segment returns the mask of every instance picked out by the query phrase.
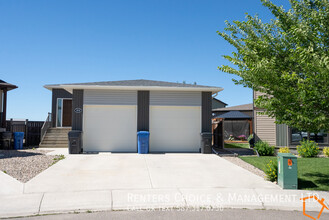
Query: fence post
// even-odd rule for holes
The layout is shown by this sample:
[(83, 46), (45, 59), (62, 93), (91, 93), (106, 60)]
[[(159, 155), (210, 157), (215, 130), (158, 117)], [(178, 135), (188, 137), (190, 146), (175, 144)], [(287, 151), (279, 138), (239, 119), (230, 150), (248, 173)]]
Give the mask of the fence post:
[(13, 119), (11, 117), (10, 122), (10, 132), (13, 132)]
[(25, 126), (25, 145), (26, 147), (30, 145), (29, 144), (28, 141), (29, 143), (28, 138), (28, 119), (26, 119)]

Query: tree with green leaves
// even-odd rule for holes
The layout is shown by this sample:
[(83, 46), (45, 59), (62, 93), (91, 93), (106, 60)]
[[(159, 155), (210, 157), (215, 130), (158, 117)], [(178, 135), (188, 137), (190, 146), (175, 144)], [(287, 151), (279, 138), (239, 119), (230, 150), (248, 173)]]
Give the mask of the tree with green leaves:
[(285, 124), (298, 129), (316, 133), (322, 130), (329, 131), (329, 0), (290, 0), (291, 8), (286, 11), (282, 6), (278, 6), (268, 0), (261, 0), (262, 4), (267, 7), (274, 17), (270, 22), (264, 22), (257, 16), (246, 15), (246, 21), (234, 21), (232, 24), (226, 21), (225, 31), (217, 33), (237, 49), (231, 56), (223, 56), (234, 65), (224, 65), (218, 68), (222, 71), (239, 76), (241, 80), (232, 80), (236, 83), (267, 95), (260, 95), (254, 102), (257, 107), (264, 109), (264, 113), (276, 119), (276, 123)]

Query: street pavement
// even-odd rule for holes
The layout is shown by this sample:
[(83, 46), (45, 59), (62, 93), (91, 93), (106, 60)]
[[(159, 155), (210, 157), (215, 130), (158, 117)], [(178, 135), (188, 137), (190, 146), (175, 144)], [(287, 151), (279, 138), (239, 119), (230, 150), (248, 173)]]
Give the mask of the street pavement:
[[(193, 210), (188, 211), (184, 210), (177, 210), (155, 211), (123, 211), (105, 212), (83, 213), (77, 213), (39, 216), (34, 217), (18, 218), (18, 220), (24, 220), (22, 219), (31, 220), (88, 220), (92, 219), (95, 220), (112, 219), (121, 220), (132, 219), (136, 220), (153, 219), (159, 219), (157, 220), (165, 219), (198, 220), (202, 219), (231, 220), (236, 220), (240, 219), (247, 220), (262, 220), (266, 219), (271, 220), (297, 220), (309, 220), (309, 217), (304, 216), (302, 212), (294, 211), (259, 210), (231, 209), (225, 209), (221, 211)], [(329, 214), (324, 212), (318, 220), (324, 220), (329, 219)], [(313, 216), (317, 216), (319, 214), (316, 212), (308, 213)]]

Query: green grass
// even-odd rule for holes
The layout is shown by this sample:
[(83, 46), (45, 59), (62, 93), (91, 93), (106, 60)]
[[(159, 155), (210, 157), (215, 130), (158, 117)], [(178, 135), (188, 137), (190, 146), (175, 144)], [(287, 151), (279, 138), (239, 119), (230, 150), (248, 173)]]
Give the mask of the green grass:
[(224, 148), (249, 148), (249, 144), (247, 143), (225, 143)]
[[(297, 158), (298, 170), (298, 189), (308, 190), (312, 190), (329, 191), (329, 158)], [(243, 160), (264, 171), (265, 171), (265, 167), (267, 163), (271, 160), (277, 161), (277, 158), (275, 156), (251, 157), (239, 157)]]
[(52, 160), (54, 160), (52, 164), (50, 165), (53, 165), (57, 163), (59, 161), (65, 159), (65, 156), (63, 155), (56, 155), (56, 157)]

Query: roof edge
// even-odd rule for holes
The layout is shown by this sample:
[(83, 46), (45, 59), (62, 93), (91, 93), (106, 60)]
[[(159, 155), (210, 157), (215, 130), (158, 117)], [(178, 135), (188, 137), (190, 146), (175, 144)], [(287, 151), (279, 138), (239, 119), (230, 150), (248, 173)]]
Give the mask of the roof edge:
[(56, 89), (64, 89), (68, 91), (72, 91), (74, 89), (94, 89), (115, 90), (161, 90), (182, 91), (197, 91), (214, 92), (212, 93), (223, 91), (223, 88), (219, 87), (184, 87), (164, 86), (123, 86), (93, 85), (67, 85), (69, 84), (64, 85), (58, 84), (60, 85), (44, 85), (44, 89), (45, 88), (49, 90)]

